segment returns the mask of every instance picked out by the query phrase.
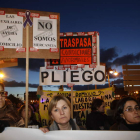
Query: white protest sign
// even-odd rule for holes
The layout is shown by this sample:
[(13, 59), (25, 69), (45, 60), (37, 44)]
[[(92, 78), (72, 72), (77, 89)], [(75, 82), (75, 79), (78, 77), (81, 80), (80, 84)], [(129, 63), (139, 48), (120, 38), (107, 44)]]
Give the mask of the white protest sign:
[(4, 15), (0, 15), (0, 46), (3, 46), (5, 48), (13, 48), (22, 47), (23, 30), (23, 17), (18, 16), (15, 14), (6, 14)]
[(34, 22), (33, 31), (33, 47), (35, 47), (39, 49), (44, 49), (57, 48), (57, 19), (50, 19), (50, 17), (40, 16), (40, 18), (33, 18), (33, 24)]
[(41, 67), (40, 70), (40, 85), (67, 85), (68, 83), (72, 83), (76, 85), (80, 85), (97, 84), (95, 85), (105, 84), (105, 66), (97, 66), (97, 67), (93, 69), (94, 68), (89, 68), (89, 65), (85, 65), (85, 68), (79, 68), (76, 70), (72, 70), (68, 68), (64, 70), (48, 69), (45, 68), (47, 67)]
[(18, 128), (8, 127), (8, 129), (7, 127), (3, 133), (0, 133), (0, 140), (88, 140), (86, 139), (91, 140), (139, 140), (140, 138), (140, 132), (138, 131), (97, 131), (77, 130), (66, 130), (64, 131), (60, 130), (56, 131), (52, 131), (45, 133), (38, 129), (22, 128)]

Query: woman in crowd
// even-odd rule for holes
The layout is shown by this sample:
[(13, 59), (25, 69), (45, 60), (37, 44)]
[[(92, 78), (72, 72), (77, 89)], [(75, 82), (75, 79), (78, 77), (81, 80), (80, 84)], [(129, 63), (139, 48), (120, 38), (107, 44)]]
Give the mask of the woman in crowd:
[(69, 100), (65, 97), (60, 95), (57, 95), (53, 97), (49, 105), (48, 112), (50, 117), (53, 121), (49, 128), (40, 128), (44, 133), (49, 131), (58, 130), (79, 130), (79, 128), (75, 122), (71, 119), (70, 114), (71, 110), (70, 112), (70, 104)]
[(128, 130), (139, 131), (140, 129), (140, 105), (138, 101), (130, 97), (126, 97), (126, 98), (121, 99), (118, 103), (115, 114), (115, 118), (117, 122), (117, 124), (116, 122), (113, 126), (112, 125), (110, 129), (113, 130)]
[(20, 116), (19, 116), (17, 111), (16, 108), (15, 109), (11, 101), (7, 99), (5, 94), (4, 85), (3, 83), (0, 83), (0, 133), (4, 131), (5, 127), (18, 127), (23, 125), (23, 122)]
[(87, 131), (88, 130), (109, 130), (110, 126), (107, 115), (104, 114), (105, 108), (105, 104), (103, 100), (101, 99), (94, 99), (91, 106), (91, 113), (87, 115), (86, 124)]
[[(41, 124), (40, 123), (36, 121), (33, 108), (31, 105), (28, 105), (28, 127), (31, 128), (37, 128), (41, 127)], [(22, 118), (24, 121), (24, 123), (23, 128), (25, 125), (25, 104), (21, 106), (19, 110), (19, 114)]]

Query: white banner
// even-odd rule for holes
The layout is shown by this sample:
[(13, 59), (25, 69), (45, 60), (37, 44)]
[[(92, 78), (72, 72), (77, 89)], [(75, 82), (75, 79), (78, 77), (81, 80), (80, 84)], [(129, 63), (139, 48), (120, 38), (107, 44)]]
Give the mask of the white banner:
[(95, 131), (77, 130), (73, 130), (67, 131), (69, 130), (61, 131), (63, 130), (56, 131), (52, 131), (45, 133), (38, 129), (22, 128), (18, 128), (8, 127), (8, 129), (7, 127), (3, 133), (0, 133), (0, 140), (140, 140), (140, 132), (138, 131)]
[(94, 84), (98, 85), (105, 84), (105, 66), (98, 66), (95, 68), (89, 68), (89, 65), (85, 65), (85, 68), (79, 68), (76, 70), (72, 70), (69, 68), (68, 68), (65, 70), (47, 69), (45, 68), (47, 67), (41, 67), (40, 70), (40, 85), (67, 85), (69, 83), (73, 83), (75, 85), (83, 85)]

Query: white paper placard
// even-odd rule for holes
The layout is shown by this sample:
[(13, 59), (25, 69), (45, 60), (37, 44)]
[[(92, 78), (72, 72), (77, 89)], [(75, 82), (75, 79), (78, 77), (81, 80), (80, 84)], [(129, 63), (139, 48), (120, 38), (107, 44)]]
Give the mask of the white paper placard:
[(33, 18), (33, 47), (40, 49), (44, 49), (57, 48), (57, 19), (50, 19), (49, 17), (41, 16), (39, 17), (41, 18)]
[(4, 48), (13, 48), (22, 47), (23, 30), (23, 17), (18, 16), (15, 14), (6, 14), (4, 15), (0, 15), (0, 46), (4, 46)]

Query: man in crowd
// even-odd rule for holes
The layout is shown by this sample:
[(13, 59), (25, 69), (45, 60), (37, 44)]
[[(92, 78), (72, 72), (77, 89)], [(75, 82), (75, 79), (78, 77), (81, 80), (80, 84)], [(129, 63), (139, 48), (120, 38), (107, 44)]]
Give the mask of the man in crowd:
[(18, 114), (17, 110), (15, 109), (10, 101), (6, 99), (6, 96), (4, 90), (4, 84), (0, 83), (0, 133), (3, 132), (4, 128), (5, 130), (5, 127), (13, 126), (11, 127), (22, 126), (23, 124), (23, 123), (21, 119)]

